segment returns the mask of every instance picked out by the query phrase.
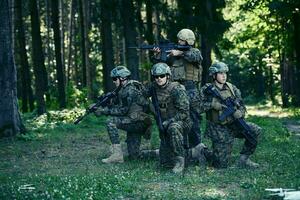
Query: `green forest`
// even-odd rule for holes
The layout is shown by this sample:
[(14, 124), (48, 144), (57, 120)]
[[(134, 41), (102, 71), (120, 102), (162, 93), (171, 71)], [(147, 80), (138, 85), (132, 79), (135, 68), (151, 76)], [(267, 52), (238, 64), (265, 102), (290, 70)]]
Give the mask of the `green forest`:
[[(271, 196), (267, 188), (279, 188), (300, 190), (300, 12), (300, 0), (109, 0), (0, 0), (0, 187), (0, 199), (205, 199), (209, 200), (226, 199), (288, 199), (287, 196)], [(96, 117), (89, 108), (104, 95), (116, 90), (111, 71), (118, 66), (126, 66), (131, 73), (130, 78), (146, 85), (153, 82), (153, 49), (140, 49), (144, 45), (155, 45), (178, 42), (178, 32), (183, 29), (191, 29), (195, 36), (193, 47), (200, 50), (202, 57), (201, 66), (202, 72), (198, 88), (213, 81), (209, 70), (213, 63), (220, 61), (226, 63), (229, 69), (227, 79), (239, 89), (247, 109), (245, 120), (254, 123), (263, 129), (258, 141), (257, 149), (251, 158), (260, 164), (259, 168), (253, 170), (236, 168), (234, 164), (243, 146), (243, 140), (235, 140), (229, 167), (224, 169), (217, 169), (209, 165), (203, 166), (193, 163), (187, 166), (181, 176), (175, 175), (168, 170), (161, 169), (156, 158), (131, 160), (124, 154), (125, 163), (107, 164), (100, 161), (110, 155), (111, 142), (106, 122), (112, 117), (106, 114)], [(153, 124), (151, 139), (142, 139), (140, 150), (159, 149), (161, 140), (161, 131), (154, 113), (151, 118)], [(201, 134), (202, 142), (211, 149), (214, 145), (206, 133), (208, 121), (204, 111), (198, 123)], [(123, 151), (126, 152), (126, 132), (122, 129), (119, 134)], [(76, 125), (74, 121), (84, 115), (82, 121)]]

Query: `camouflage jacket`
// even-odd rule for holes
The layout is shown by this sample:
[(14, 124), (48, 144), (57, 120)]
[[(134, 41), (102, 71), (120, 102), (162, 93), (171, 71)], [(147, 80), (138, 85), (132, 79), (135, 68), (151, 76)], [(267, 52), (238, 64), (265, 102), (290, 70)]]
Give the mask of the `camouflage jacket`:
[[(205, 89), (211, 85), (215, 85), (214, 86), (221, 95), (225, 98), (230, 97), (228, 96), (234, 97), (236, 102), (238, 102), (238, 104), (235, 108), (239, 110), (245, 115), (246, 111), (246, 107), (245, 107), (242, 99), (240, 90), (235, 86), (232, 84), (227, 82), (222, 89), (218, 88), (214, 83), (208, 83), (204, 85), (201, 89), (200, 93), (201, 103), (200, 108), (201, 112), (206, 112), (206, 118), (210, 121), (217, 123), (220, 123), (217, 119), (218, 116), (222, 114), (223, 110), (219, 111), (216, 110), (212, 108), (212, 102), (214, 98), (215, 98), (215, 100), (220, 102), (220, 100), (219, 99), (205, 93)], [(225, 124), (233, 121), (233, 118), (230, 118), (225, 121)]]
[(115, 104), (109, 107), (109, 115), (120, 116), (127, 116), (135, 120), (143, 120), (147, 116), (144, 112), (145, 108), (149, 107), (149, 102), (145, 97), (143, 94), (144, 89), (142, 88), (144, 87), (140, 82), (132, 80), (129, 80), (124, 86), (123, 85), (117, 95), (116, 102)]
[(155, 82), (152, 82), (145, 87), (145, 95), (149, 97), (153, 96), (152, 95), (152, 87), (154, 87), (156, 91), (162, 119), (163, 121), (167, 120), (170, 122), (182, 121), (184, 123), (188, 126), (190, 122), (189, 111), (189, 101), (185, 88), (180, 84), (176, 82), (172, 82), (166, 83), (168, 84), (163, 87), (159, 87)]

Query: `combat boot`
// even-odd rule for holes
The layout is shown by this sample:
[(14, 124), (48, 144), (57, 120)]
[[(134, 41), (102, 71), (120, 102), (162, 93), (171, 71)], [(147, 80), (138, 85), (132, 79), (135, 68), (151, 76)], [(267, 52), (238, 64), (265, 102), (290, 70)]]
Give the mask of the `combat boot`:
[(175, 165), (172, 170), (174, 174), (182, 173), (184, 169), (184, 157), (180, 156), (176, 156), (175, 159)]
[(249, 155), (241, 154), (239, 160), (237, 162), (237, 167), (242, 168), (250, 168), (254, 169), (259, 167), (259, 164), (254, 162), (249, 159)]
[(121, 148), (121, 144), (113, 144), (112, 147), (112, 155), (109, 157), (105, 159), (102, 159), (102, 162), (105, 163), (123, 163), (124, 161), (123, 153)]
[(204, 152), (207, 147), (202, 143), (199, 143), (198, 145), (191, 149), (191, 154), (193, 159), (197, 159), (199, 161), (199, 165), (201, 166), (205, 166), (206, 162), (206, 158)]
[(141, 150), (141, 155), (140, 153), (141, 158), (146, 159), (152, 159), (159, 158), (159, 149), (154, 149), (156, 150)]

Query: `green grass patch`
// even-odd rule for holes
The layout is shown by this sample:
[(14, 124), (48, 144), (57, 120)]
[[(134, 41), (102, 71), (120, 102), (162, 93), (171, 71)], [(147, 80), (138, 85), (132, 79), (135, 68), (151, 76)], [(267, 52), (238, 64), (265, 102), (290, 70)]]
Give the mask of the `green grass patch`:
[[(9, 139), (5, 138), (0, 140), (0, 199), (205, 199), (209, 200), (240, 199), (252, 200), (271, 199), (264, 190), (277, 187), (298, 189), (300, 185), (300, 156), (299, 139), (285, 128), (285, 123), (290, 120), (297, 121), (299, 117), (293, 115), (294, 111), (260, 107), (256, 115), (255, 108), (251, 108), (251, 113), (247, 120), (258, 124), (263, 128), (258, 147), (252, 159), (261, 164), (258, 170), (236, 169), (233, 164), (238, 157), (243, 142), (238, 139), (235, 143), (230, 168), (217, 170), (209, 166), (204, 170), (195, 165), (189, 166), (185, 172), (184, 176), (176, 176), (169, 171), (159, 168), (157, 160), (143, 160), (127, 161), (122, 164), (109, 165), (101, 163), (101, 159), (109, 154), (110, 143), (105, 127), (106, 117), (97, 118), (93, 115), (89, 116), (78, 125), (72, 123), (83, 110), (76, 111), (52, 112), (36, 118), (32, 115), (25, 116), (28, 134)], [(143, 141), (142, 148), (159, 148), (158, 128), (154, 127), (151, 141)], [(125, 146), (125, 133), (120, 131), (122, 146)], [(261, 115), (262, 111), (273, 115)], [(205, 143), (210, 144), (206, 137)]]

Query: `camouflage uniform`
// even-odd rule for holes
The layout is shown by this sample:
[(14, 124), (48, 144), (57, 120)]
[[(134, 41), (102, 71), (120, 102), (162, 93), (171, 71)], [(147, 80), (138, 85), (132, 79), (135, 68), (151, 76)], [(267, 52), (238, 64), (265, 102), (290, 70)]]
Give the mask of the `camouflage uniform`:
[(133, 80), (129, 80), (120, 90), (118, 94), (117, 100), (118, 104), (114, 106), (109, 109), (107, 114), (113, 116), (112, 118), (108, 119), (106, 124), (109, 136), (112, 144), (120, 144), (118, 129), (121, 129), (127, 132), (127, 137), (126, 141), (128, 149), (129, 156), (134, 158), (139, 155), (139, 150), (141, 141), (141, 137), (147, 129), (151, 124), (151, 120), (149, 116), (143, 111), (143, 107), (149, 106), (147, 101), (141, 92), (143, 88), (137, 89), (143, 86), (138, 82)]
[[(202, 87), (200, 95), (201, 95), (202, 104), (201, 107), (206, 113), (207, 122), (206, 133), (212, 142), (213, 153), (212, 157), (213, 161), (213, 165), (218, 168), (226, 168), (228, 165), (233, 146), (234, 138), (244, 138), (241, 128), (236, 125), (233, 117), (229, 117), (223, 122), (219, 121), (218, 117), (222, 114), (222, 110), (219, 111), (214, 109), (212, 106), (212, 101), (220, 101), (211, 95), (209, 95), (204, 92), (206, 88), (213, 84), (223, 98), (233, 97), (240, 102), (242, 102), (241, 94), (239, 90), (233, 85), (227, 82), (226, 82), (221, 90), (212, 83), (207, 84)], [(246, 140), (240, 154), (249, 156), (255, 152), (256, 146), (253, 145)], [(247, 123), (255, 134), (255, 138), (256, 140), (262, 129), (253, 123), (247, 122)], [(246, 109), (243, 103), (240, 103), (236, 108), (245, 116)]]
[(201, 64), (202, 58), (201, 54), (199, 50), (195, 48), (191, 48), (190, 50), (184, 52), (184, 55), (181, 57), (170, 57), (172, 75), (172, 79), (182, 84), (185, 88), (187, 92), (189, 98), (190, 106), (190, 116), (193, 122), (193, 125), (189, 134), (189, 144), (191, 148), (195, 146), (201, 142), (201, 136), (199, 124), (201, 118), (199, 108), (200, 98), (198, 86), (201, 82), (202, 67)]
[[(180, 83), (168, 81), (163, 87), (159, 86), (153, 82), (149, 84), (146, 91), (146, 95), (150, 97), (152, 88), (153, 87), (155, 88), (159, 105), (160, 112), (164, 127), (166, 131), (167, 138), (161, 138), (160, 148), (159, 153), (161, 166), (170, 167), (174, 166), (175, 161), (176, 157), (184, 157), (183, 136), (184, 132), (188, 132), (191, 126), (191, 121), (189, 115), (189, 102), (188, 97), (184, 88)], [(157, 65), (162, 64), (160, 63), (154, 65), (154, 67)], [(163, 63), (163, 65), (167, 65)]]
[[(194, 147), (200, 143), (201, 139), (200, 126), (199, 127), (201, 117), (200, 114), (199, 105), (200, 101), (199, 88), (198, 86), (200, 86), (202, 77), (202, 68), (201, 63), (203, 59), (200, 50), (196, 48), (191, 48), (188, 50), (183, 52), (183, 55), (177, 56), (170, 56), (166, 63), (171, 67), (172, 76), (172, 80), (178, 82), (184, 86), (187, 92), (189, 98), (190, 106), (190, 116), (193, 123), (192, 127), (188, 135), (190, 148)], [(178, 33), (177, 38), (187, 42), (188, 45), (194, 45), (195, 37), (194, 33), (188, 29), (183, 29)]]
[[(111, 106), (104, 108), (100, 108), (94, 113), (97, 115), (105, 114), (106, 115), (111, 115), (112, 117), (107, 120), (106, 124), (108, 133), (113, 146), (114, 148), (114, 144), (120, 144), (118, 129), (121, 129), (127, 132), (127, 137), (126, 141), (129, 155), (130, 158), (137, 158), (140, 153), (141, 136), (149, 137), (149, 135), (145, 135), (145, 133), (149, 133), (151, 130), (151, 119), (149, 115), (144, 112), (144, 109), (149, 106), (149, 102), (144, 96), (142, 92), (144, 90), (142, 84), (137, 81), (133, 80), (128, 80), (120, 89), (115, 100), (115, 104)], [(113, 70), (110, 76), (114, 77)]]

